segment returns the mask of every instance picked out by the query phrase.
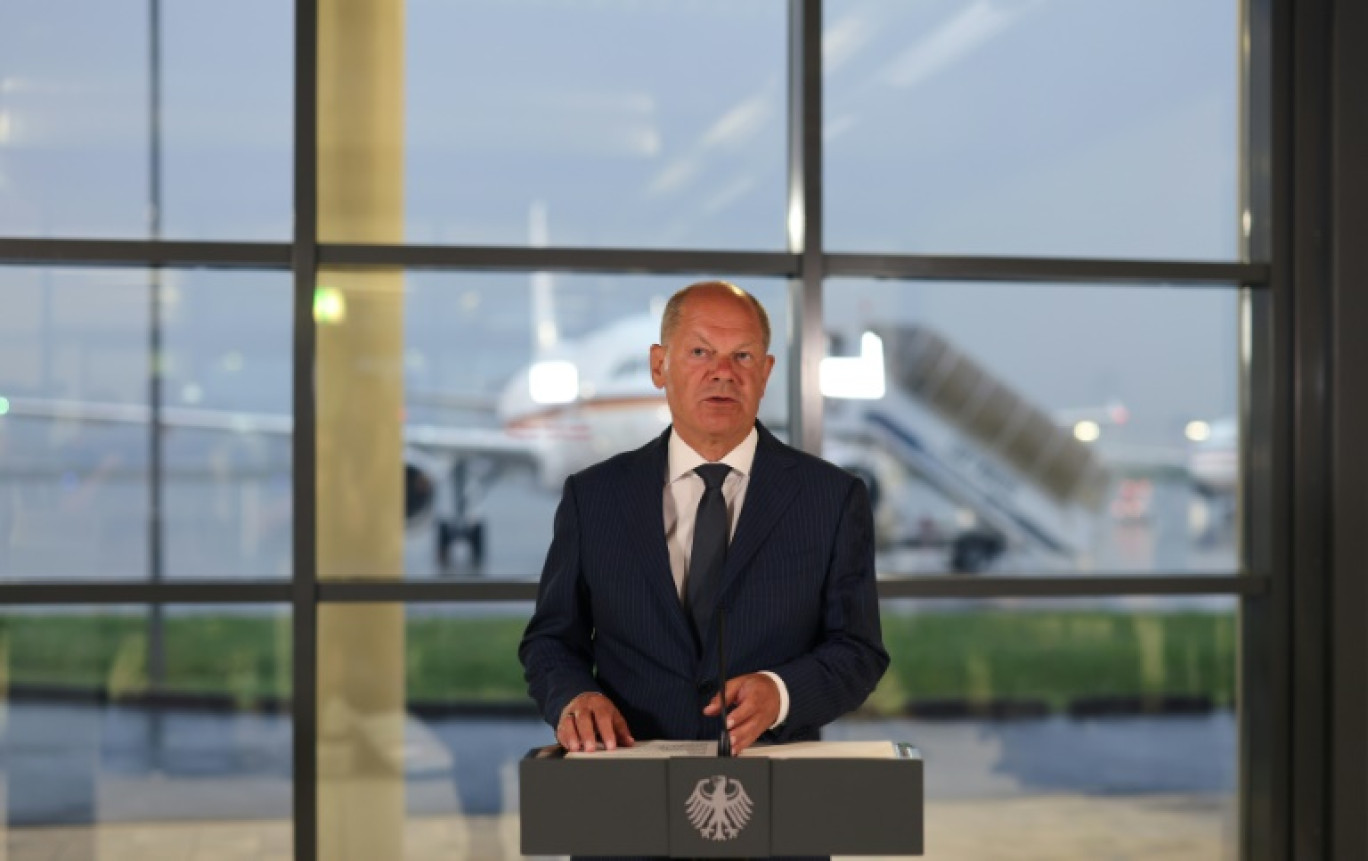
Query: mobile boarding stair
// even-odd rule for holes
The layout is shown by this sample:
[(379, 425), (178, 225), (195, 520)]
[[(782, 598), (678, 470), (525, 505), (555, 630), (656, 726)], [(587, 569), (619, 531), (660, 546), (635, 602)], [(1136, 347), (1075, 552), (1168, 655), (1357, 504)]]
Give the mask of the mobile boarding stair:
[(847, 403), (845, 412), (833, 411), (832, 432), (894, 459), (948, 500), (973, 514), (973, 521), (950, 540), (950, 567), (957, 571), (981, 571), (1006, 549), (1073, 559), (1089, 547), (1096, 514), (1105, 501), (1111, 479), (1092, 449), (1038, 408), (936, 332), (921, 325), (876, 329), (883, 342), (886, 388), (882, 399)]

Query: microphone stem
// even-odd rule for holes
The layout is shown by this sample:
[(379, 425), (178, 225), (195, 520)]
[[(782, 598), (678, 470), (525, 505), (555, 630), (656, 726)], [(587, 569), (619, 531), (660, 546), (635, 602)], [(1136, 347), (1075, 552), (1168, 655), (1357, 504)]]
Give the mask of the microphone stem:
[(718, 756), (730, 758), (732, 754), (729, 732), (727, 726), (728, 709), (726, 701), (726, 670), (724, 644), (725, 611), (719, 606), (716, 612), (718, 638), (717, 642), (718, 658), (718, 671), (721, 727), (719, 733)]

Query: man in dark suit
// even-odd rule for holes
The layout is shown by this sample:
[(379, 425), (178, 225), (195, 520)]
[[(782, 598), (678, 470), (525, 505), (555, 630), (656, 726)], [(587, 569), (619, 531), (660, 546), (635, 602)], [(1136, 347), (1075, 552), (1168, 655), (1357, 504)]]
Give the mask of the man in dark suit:
[[(639, 450), (620, 454), (572, 476), (565, 484), (532, 618), (519, 649), (531, 693), (565, 749), (582, 752), (631, 744), (637, 739), (716, 739), (724, 716), (734, 754), (759, 741), (815, 740), (822, 726), (859, 706), (873, 690), (889, 661), (882, 643), (874, 575), (872, 514), (864, 483), (834, 465), (781, 443), (755, 419), (773, 364), (768, 317), (756, 299), (725, 281), (690, 285), (671, 298), (662, 317), (661, 343), (650, 347), (652, 381), (666, 393), (673, 426)], [(716, 626), (718, 610), (725, 610), (725, 711), (718, 695)]]

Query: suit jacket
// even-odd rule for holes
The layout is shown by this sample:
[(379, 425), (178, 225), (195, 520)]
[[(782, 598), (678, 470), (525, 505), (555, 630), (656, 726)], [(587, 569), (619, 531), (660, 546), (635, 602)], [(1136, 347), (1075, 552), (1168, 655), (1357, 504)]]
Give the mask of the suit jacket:
[[(697, 641), (675, 587), (664, 534), (663, 499), (667, 468), (668, 430), (642, 448), (615, 456), (567, 478), (555, 519), (554, 533), (540, 581), (537, 605), (518, 650), (531, 694), (553, 727), (568, 701), (584, 691), (601, 691), (618, 705), (635, 739), (715, 739), (718, 721), (700, 713), (717, 688), (716, 629)], [(858, 478), (816, 457), (783, 444), (757, 422), (759, 438), (746, 495), (721, 576), (718, 605), (726, 610), (726, 677), (768, 669), (783, 678), (791, 699), (786, 722), (761, 741), (793, 741), (817, 738), (821, 726), (858, 707), (872, 691), (890, 661), (882, 643), (874, 573), (872, 516), (866, 488)]]

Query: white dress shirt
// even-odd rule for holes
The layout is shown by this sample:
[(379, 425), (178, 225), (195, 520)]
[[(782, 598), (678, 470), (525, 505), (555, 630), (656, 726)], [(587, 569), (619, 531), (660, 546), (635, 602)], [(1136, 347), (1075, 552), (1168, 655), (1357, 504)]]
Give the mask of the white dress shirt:
[[(664, 525), (671, 569), (677, 592), (682, 602), (692, 546), (697, 508), (705, 487), (703, 480), (693, 469), (708, 462), (677, 435), (672, 432), (669, 437), (667, 476), (663, 499)], [(730, 522), (729, 540), (734, 535), (746, 494), (758, 441), (758, 433), (753, 427), (746, 438), (735, 448), (718, 461), (732, 467), (721, 487)], [(780, 697), (779, 715), (771, 729), (783, 723), (789, 711), (789, 696), (784, 681), (774, 672), (762, 671), (776, 682)]]

